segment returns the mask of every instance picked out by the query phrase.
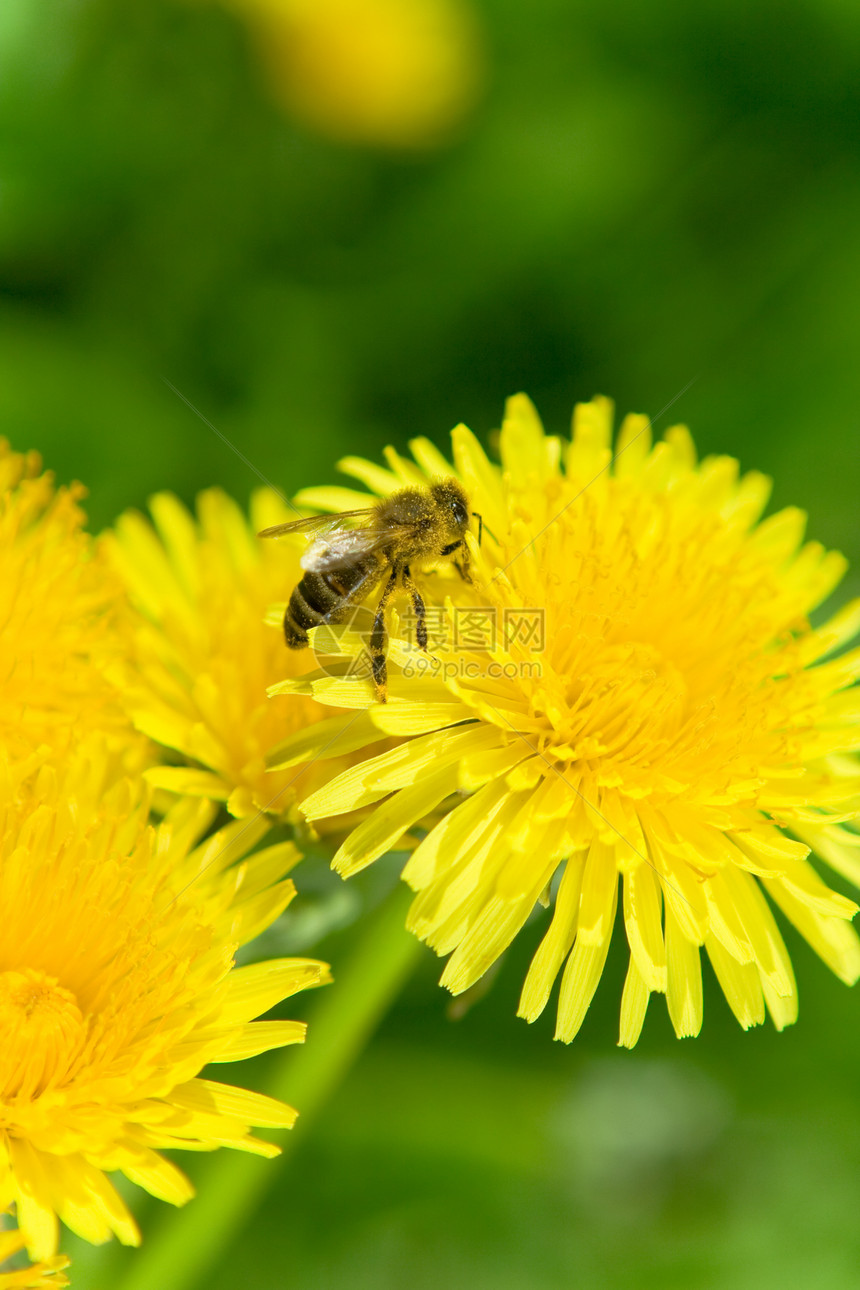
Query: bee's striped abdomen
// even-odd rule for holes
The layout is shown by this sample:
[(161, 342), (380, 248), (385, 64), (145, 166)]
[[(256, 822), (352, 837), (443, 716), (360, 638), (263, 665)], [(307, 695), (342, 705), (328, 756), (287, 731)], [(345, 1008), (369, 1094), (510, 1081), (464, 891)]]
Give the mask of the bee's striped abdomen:
[(321, 573), (307, 570), (292, 592), (284, 617), (283, 624), (286, 643), (290, 649), (302, 649), (308, 646), (308, 630), (323, 623), (337, 623), (345, 618), (354, 602), (349, 599), (360, 583), (368, 583), (367, 590), (378, 580), (380, 565), (376, 558), (365, 558), (343, 567)]

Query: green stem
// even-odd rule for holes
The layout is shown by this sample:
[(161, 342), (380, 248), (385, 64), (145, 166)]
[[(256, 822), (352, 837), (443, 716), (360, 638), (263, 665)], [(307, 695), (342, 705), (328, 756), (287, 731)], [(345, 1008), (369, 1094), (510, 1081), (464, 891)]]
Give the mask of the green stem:
[(283, 1145), (283, 1154), (272, 1161), (227, 1150), (218, 1153), (201, 1182), (197, 1195), (187, 1208), (169, 1216), (154, 1237), (144, 1243), (121, 1290), (194, 1290), (258, 1205), (295, 1148), (363, 1048), (412, 969), (421, 944), (404, 929), (405, 913), (412, 895), (401, 887), (385, 904), (364, 933), (348, 963), (338, 972), (335, 984), (323, 990), (310, 1018), (306, 1045), (284, 1053), (264, 1091), (299, 1108), (301, 1117)]

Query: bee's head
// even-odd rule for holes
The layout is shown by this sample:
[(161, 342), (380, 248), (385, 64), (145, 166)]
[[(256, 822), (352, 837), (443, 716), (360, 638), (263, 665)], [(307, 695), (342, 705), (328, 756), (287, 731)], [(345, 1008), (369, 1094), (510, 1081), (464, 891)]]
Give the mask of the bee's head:
[(468, 528), (471, 516), (471, 511), (466, 493), (457, 480), (450, 478), (432, 484), (430, 492), (434, 500), (450, 529), (451, 533), (457, 537), (462, 537)]

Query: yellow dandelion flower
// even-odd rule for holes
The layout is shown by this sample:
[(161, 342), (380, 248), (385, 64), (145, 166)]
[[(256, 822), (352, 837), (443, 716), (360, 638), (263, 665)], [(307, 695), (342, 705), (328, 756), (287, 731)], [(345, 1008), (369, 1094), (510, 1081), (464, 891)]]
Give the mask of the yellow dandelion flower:
[(80, 1236), (97, 1244), (115, 1234), (126, 1244), (140, 1240), (134, 1220), (105, 1174), (116, 1170), (161, 1199), (180, 1205), (191, 1197), (190, 1183), (158, 1150), (168, 1147), (207, 1151), (225, 1145), (271, 1157), (279, 1148), (251, 1136), (251, 1126), (290, 1127), (294, 1110), (266, 1096), (197, 1076), (206, 1063), (235, 1061), (303, 1039), (304, 1026), (294, 1021), (254, 1021), (281, 999), (326, 979), (325, 964), (289, 958), (234, 968), (234, 951), (278, 917), (295, 891), (284, 875), (299, 857), (290, 842), (247, 854), (267, 830), (265, 821), (234, 822), (200, 842), (216, 810), (207, 800), (184, 799), (153, 829), (138, 780), (108, 784), (108, 758), (97, 742), (89, 742), (61, 775), (51, 766), (0, 765), (0, 908), (4, 909), (0, 977), (0, 1210), (13, 1205), (31, 1257), (47, 1259), (57, 1250), (58, 1217)]
[(230, 0), (232, 7), (245, 16), (258, 36), (258, 43), (274, 93), (288, 109), (325, 134), (338, 139), (393, 148), (422, 148), (440, 143), (475, 105), (483, 76), (483, 60), (476, 16), (466, 0)]
[[(400, 746), (340, 774), (301, 805), (311, 820), (377, 804), (339, 849), (334, 866), (348, 876), (396, 846), (403, 833), (434, 810), (444, 811), (411, 856), (402, 875), (416, 892), (409, 927), (449, 960), (441, 981), (455, 994), (473, 985), (511, 942), (541, 900), (555, 906), (524, 983), (518, 1013), (533, 1021), (545, 1007), (561, 972), (556, 1037), (569, 1042), (577, 1033), (602, 973), (620, 896), (631, 960), (621, 1005), (621, 1044), (636, 1043), (651, 992), (664, 993), (677, 1035), (695, 1035), (702, 1024), (701, 947), (705, 949), (731, 1008), (745, 1029), (770, 1014), (778, 1029), (796, 1019), (796, 989), (791, 963), (771, 908), (775, 904), (837, 975), (850, 984), (860, 975), (860, 944), (850, 922), (858, 906), (829, 888), (808, 858), (811, 851), (844, 878), (860, 886), (860, 723), (860, 649), (833, 656), (860, 628), (860, 601), (813, 629), (807, 616), (834, 589), (846, 566), (842, 556), (803, 539), (804, 514), (790, 507), (761, 521), (770, 481), (725, 456), (697, 462), (689, 432), (677, 425), (652, 449), (648, 418), (628, 416), (612, 449), (612, 404), (602, 397), (575, 409), (572, 441), (546, 435), (531, 403), (522, 394), (510, 400), (500, 438), (501, 468), (490, 461), (468, 428), (453, 431), (454, 466), (485, 526), (481, 549), (470, 539), (476, 582), (425, 578), (428, 606), (444, 606), (445, 626), (424, 656), (392, 630), (389, 703), (376, 706), (369, 682), (317, 673), (276, 688), (369, 710), (377, 729), (406, 737)], [(453, 470), (428, 441), (412, 443), (416, 465), (389, 452), (389, 471), (353, 458), (343, 466), (377, 494)], [(318, 488), (302, 499), (323, 509), (360, 504), (354, 494)], [(274, 761), (288, 761), (289, 743)]]
[(10, 757), (26, 757), (43, 744), (62, 756), (75, 738), (95, 730), (120, 732), (130, 744), (138, 743), (126, 721), (107, 676), (120, 651), (113, 610), (122, 588), (83, 528), (85, 518), (79, 502), (85, 491), (81, 485), (55, 489), (51, 473), (42, 473), (38, 454), (14, 454), (5, 440), (0, 440), (0, 548), (3, 558), (0, 599), (0, 742)]
[(265, 754), (277, 738), (307, 729), (327, 713), (315, 701), (270, 703), (266, 690), (288, 668), (301, 669), (305, 660), (286, 651), (282, 633), (265, 620), (272, 602), (284, 601), (302, 574), (298, 562), (302, 544), (262, 542), (256, 539), (257, 530), (293, 517), (273, 490), (259, 490), (252, 499), (250, 525), (237, 504), (214, 488), (199, 495), (196, 521), (173, 495), (164, 492), (151, 499), (154, 527), (136, 511), (125, 514), (104, 540), (111, 561), (123, 579), (134, 607), (129, 624), (129, 661), (120, 684), (136, 727), (186, 765), (155, 767), (147, 776), (158, 788), (223, 801), (236, 817), (263, 810), (271, 815), (288, 815), (296, 799), (318, 783), (319, 770), (300, 766), (274, 776), (266, 774)]
[[(65, 1255), (56, 1255), (35, 1265), (4, 1272), (0, 1269), (0, 1290), (59, 1290), (69, 1284), (68, 1279), (63, 1275), (63, 1271), (70, 1263)], [(0, 1231), (0, 1266), (24, 1248), (24, 1238), (18, 1230)]]

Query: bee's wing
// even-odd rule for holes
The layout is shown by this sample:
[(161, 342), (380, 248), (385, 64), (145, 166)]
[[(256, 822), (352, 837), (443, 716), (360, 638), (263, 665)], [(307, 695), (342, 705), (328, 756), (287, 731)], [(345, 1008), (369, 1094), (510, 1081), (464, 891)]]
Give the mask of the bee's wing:
[(319, 537), (301, 557), (300, 564), (305, 570), (320, 573), (352, 565), (359, 559), (396, 544), (401, 539), (412, 536), (415, 531), (414, 525), (389, 525), (382, 527), (337, 530), (329, 535)]
[(342, 521), (346, 519), (355, 519), (375, 514), (374, 508), (364, 508), (356, 510), (333, 514), (319, 514), (272, 526), (260, 531), (256, 536), (270, 538), (279, 537), (291, 532), (304, 532), (311, 533), (339, 527)]

